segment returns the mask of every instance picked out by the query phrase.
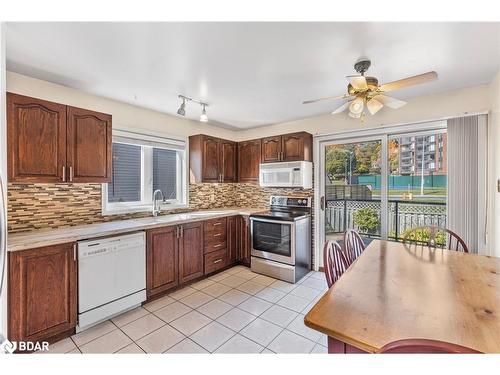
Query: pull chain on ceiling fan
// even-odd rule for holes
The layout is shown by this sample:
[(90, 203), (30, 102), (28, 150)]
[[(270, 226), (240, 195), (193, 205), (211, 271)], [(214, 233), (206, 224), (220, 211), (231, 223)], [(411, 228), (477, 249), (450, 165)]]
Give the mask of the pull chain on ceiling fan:
[(439, 75), (434, 71), (402, 79), (381, 85), (378, 84), (378, 79), (374, 77), (365, 76), (365, 72), (367, 71), (371, 64), (370, 60), (362, 60), (355, 63), (354, 69), (360, 74), (346, 77), (349, 83), (347, 87), (347, 94), (339, 96), (333, 96), (304, 101), (303, 104), (308, 104), (328, 100), (348, 99), (347, 101), (331, 113), (334, 114), (340, 113), (348, 109), (350, 118), (363, 118), (365, 115), (365, 108), (372, 115), (376, 114), (379, 110), (385, 106), (394, 109), (402, 108), (407, 102), (385, 95), (384, 93), (436, 80)]

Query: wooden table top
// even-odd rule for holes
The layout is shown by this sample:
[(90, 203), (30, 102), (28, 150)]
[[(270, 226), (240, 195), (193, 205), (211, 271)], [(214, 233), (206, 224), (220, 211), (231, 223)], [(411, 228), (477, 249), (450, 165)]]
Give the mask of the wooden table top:
[(411, 338), (435, 339), (454, 343), (488, 353), (500, 353), (500, 258), (435, 249), (413, 245), (409, 247), (400, 243), (374, 240), (346, 272), (318, 302), (305, 317), (305, 325), (367, 352), (376, 352), (386, 344), (395, 340)]

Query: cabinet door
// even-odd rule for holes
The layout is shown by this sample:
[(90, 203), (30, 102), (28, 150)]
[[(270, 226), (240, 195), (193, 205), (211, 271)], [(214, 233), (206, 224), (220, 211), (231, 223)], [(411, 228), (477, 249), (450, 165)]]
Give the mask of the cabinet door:
[(298, 133), (283, 135), (282, 138), (282, 161), (310, 161), (312, 156), (311, 148), (312, 146), (312, 135), (304, 132), (305, 133)]
[(9, 298), (8, 302), (9, 314), (9, 339), (16, 341), (40, 341), (73, 329), (76, 325), (77, 315), (77, 295), (76, 250), (72, 243), (9, 253)]
[(273, 137), (262, 138), (262, 163), (277, 162), (281, 160), (282, 145), (281, 136), (277, 136)]
[(237, 216), (227, 217), (227, 234), (226, 236), (227, 240), (227, 244), (228, 264), (232, 264), (236, 262), (238, 258), (237, 227)]
[(222, 178), (222, 182), (237, 182), (237, 145), (235, 142), (227, 141), (222, 140), (220, 144), (221, 150), (220, 154), (222, 159), (220, 163), (221, 167)]
[(204, 273), (203, 260), (204, 262), (203, 241), (203, 227), (202, 222), (197, 222), (195, 223), (185, 224), (181, 226), (181, 235), (179, 239), (179, 283), (181, 284), (194, 279), (201, 277)]
[(146, 266), (147, 296), (148, 298), (154, 295), (165, 291), (178, 285), (178, 251), (177, 226), (171, 226), (147, 231), (147, 245), (146, 252), (147, 262)]
[(66, 106), (38, 99), (7, 93), (8, 164), (9, 182), (35, 182), (46, 183), (63, 182), (63, 169), (66, 164)]
[(239, 175), (238, 182), (259, 182), (259, 166), (261, 162), (261, 139), (258, 140), (252, 140), (239, 143), (238, 150), (238, 171)]
[(203, 136), (202, 143), (202, 182), (220, 182), (220, 175), (221, 173), (219, 165), (220, 157), (219, 155), (220, 151), (220, 140), (216, 138), (205, 136)]
[(67, 116), (67, 153), (68, 181), (78, 183), (86, 182), (103, 183), (110, 182), (112, 173), (112, 123), (110, 115), (100, 113), (78, 108), (68, 107)]
[(249, 230), (250, 221), (248, 217), (244, 216), (237, 217), (239, 222), (238, 227), (239, 231), (238, 232), (238, 237), (239, 241), (238, 246), (239, 254), (238, 252), (238, 257), (241, 263), (247, 266), (250, 266), (250, 257), (251, 259), (250, 250), (250, 228)]

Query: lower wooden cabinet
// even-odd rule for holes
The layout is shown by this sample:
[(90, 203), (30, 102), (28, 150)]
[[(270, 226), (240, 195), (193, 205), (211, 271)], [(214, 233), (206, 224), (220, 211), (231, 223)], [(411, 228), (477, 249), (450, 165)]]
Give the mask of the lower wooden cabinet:
[(69, 243), (9, 253), (9, 282), (8, 305), (9, 320), (8, 336), (11, 341), (38, 341), (47, 339), (75, 328), (77, 321), (77, 273), (76, 250), (73, 243)]
[(179, 283), (178, 262), (178, 240), (177, 238), (178, 230), (177, 226), (170, 226), (147, 231), (146, 260), (147, 264), (146, 269), (147, 291), (147, 298), (176, 287)]
[(235, 264), (238, 260), (238, 241), (237, 225), (238, 221), (236, 216), (232, 216), (227, 218), (227, 233), (226, 237), (227, 249), (227, 258), (228, 264)]
[(146, 272), (147, 278), (147, 299), (158, 296), (172, 289), (232, 265), (240, 262), (245, 265), (250, 266), (250, 241), (249, 218), (241, 216), (230, 216), (232, 217), (214, 219), (175, 226), (170, 226), (147, 231), (147, 268)]
[(238, 246), (238, 259), (243, 265), (250, 266), (250, 260), (251, 256), (250, 252), (251, 250), (250, 235), (250, 221), (249, 217), (243, 216), (237, 216), (237, 223), (236, 227), (237, 231)]
[(201, 222), (194, 222), (196, 223), (185, 224), (180, 226), (179, 245), (179, 283), (181, 284), (200, 277), (204, 275), (203, 236), (203, 227)]

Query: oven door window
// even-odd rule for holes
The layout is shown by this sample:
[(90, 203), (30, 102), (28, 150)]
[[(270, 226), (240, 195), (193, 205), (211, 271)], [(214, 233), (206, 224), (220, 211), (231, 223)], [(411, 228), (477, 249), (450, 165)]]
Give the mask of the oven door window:
[(291, 224), (286, 224), (267, 222), (262, 222), (255, 220), (253, 222), (253, 249), (284, 256), (291, 256)]

